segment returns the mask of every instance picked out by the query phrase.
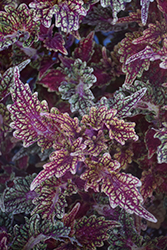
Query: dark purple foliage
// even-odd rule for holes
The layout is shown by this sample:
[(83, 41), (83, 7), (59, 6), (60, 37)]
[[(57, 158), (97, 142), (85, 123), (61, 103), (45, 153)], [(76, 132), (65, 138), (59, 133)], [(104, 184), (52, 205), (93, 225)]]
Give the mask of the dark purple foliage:
[(167, 3), (161, 0), (68, 0), (3, 0), (0, 4), (0, 250), (36, 250), (122, 250), (141, 250), (167, 249), (166, 217), (167, 207), (167, 41)]

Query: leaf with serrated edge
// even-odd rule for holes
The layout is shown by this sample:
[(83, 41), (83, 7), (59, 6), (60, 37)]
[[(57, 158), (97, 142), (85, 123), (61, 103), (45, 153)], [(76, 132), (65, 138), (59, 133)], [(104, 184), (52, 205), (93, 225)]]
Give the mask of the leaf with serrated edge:
[(14, 233), (15, 237), (11, 247), (12, 250), (24, 249), (25, 250), (32, 249), (36, 246), (40, 246), (40, 242), (44, 242), (48, 239), (52, 238), (56, 240), (61, 240), (61, 237), (68, 237), (71, 228), (65, 227), (63, 223), (57, 220), (54, 224), (49, 221), (45, 220), (41, 221), (39, 214), (34, 214), (29, 220), (26, 216), (25, 219), (25, 224), (23, 225), (15, 225), (14, 228)]
[(103, 241), (107, 240), (109, 238), (109, 234), (106, 232), (110, 229), (114, 227), (118, 227), (120, 226), (119, 222), (118, 222), (111, 220), (105, 220), (105, 218), (101, 216), (101, 217), (96, 218), (96, 216), (94, 215), (92, 215), (88, 218), (85, 216), (75, 223), (75, 227), (74, 228), (76, 232), (75, 235), (76, 238), (83, 247), (87, 249), (96, 250), (96, 247), (100, 247), (103, 246)]
[(135, 177), (130, 174), (120, 173), (117, 170), (120, 166), (119, 162), (112, 160), (110, 155), (106, 152), (103, 156), (95, 161), (89, 160), (84, 161), (88, 167), (85, 172), (81, 175), (81, 179), (86, 180), (85, 187), (86, 192), (91, 187), (95, 192), (99, 192), (100, 185), (101, 187), (101, 191), (105, 193), (109, 198), (110, 204), (112, 208), (119, 206), (125, 209), (130, 214), (134, 213), (148, 220), (155, 222), (157, 221), (154, 216), (147, 211), (141, 204), (143, 200), (137, 189), (137, 187), (141, 186), (141, 183), (139, 179)]
[(77, 173), (76, 172), (76, 168), (79, 161), (84, 161), (84, 154), (83, 150), (84, 150), (86, 146), (82, 143), (82, 138), (78, 138), (72, 143), (67, 143), (67, 148), (62, 149), (54, 152), (50, 155), (50, 158), (51, 162), (46, 164), (42, 167), (45, 169), (41, 171), (33, 181), (30, 188), (32, 191), (37, 186), (43, 181), (47, 179), (48, 179), (54, 175), (58, 178), (62, 176), (68, 171), (69, 171), (73, 174)]
[(94, 45), (93, 36), (94, 38), (94, 32), (92, 32), (85, 38), (81, 39), (80, 44), (79, 42), (79, 47), (75, 49), (73, 53), (73, 56), (76, 60), (76, 58), (80, 58), (84, 63), (84, 61), (88, 62), (91, 58), (92, 54), (94, 53), (93, 49)]
[(47, 218), (48, 220), (52, 220), (53, 223), (54, 221), (55, 214), (58, 219), (62, 218), (65, 212), (65, 208), (67, 205), (66, 196), (69, 196), (77, 192), (77, 187), (73, 184), (71, 180), (68, 180), (68, 182), (65, 182), (60, 179), (58, 179), (54, 176), (49, 179), (46, 180), (39, 185), (35, 190), (35, 191), (39, 196), (34, 199), (33, 202), (36, 205), (31, 214), (32, 215), (36, 213), (42, 214), (43, 219)]
[(7, 187), (4, 192), (3, 194), (4, 208), (6, 212), (10, 212), (14, 214), (25, 213), (25, 214), (29, 214), (32, 210), (34, 207), (32, 201), (37, 195), (35, 191), (30, 191), (30, 185), (33, 179), (36, 175), (36, 174), (31, 175), (33, 176), (19, 177), (15, 178), (13, 182), (14, 182), (14, 186), (10, 188), (11, 187)]
[(43, 149), (48, 148), (52, 146), (56, 138), (60, 134), (57, 127), (58, 123), (54, 119), (48, 118), (41, 116), (41, 112), (48, 112), (49, 110), (47, 102), (45, 101), (40, 102), (37, 98), (37, 92), (32, 94), (28, 84), (23, 85), (19, 78), (19, 71), (17, 66), (14, 71), (14, 79), (15, 85), (11, 88), (11, 92), (13, 104), (6, 106), (11, 114), (11, 118), (14, 121), (10, 124), (12, 128), (16, 129), (13, 134), (17, 139), (23, 140), (23, 147), (27, 147), (37, 141), (40, 146), (40, 143)]

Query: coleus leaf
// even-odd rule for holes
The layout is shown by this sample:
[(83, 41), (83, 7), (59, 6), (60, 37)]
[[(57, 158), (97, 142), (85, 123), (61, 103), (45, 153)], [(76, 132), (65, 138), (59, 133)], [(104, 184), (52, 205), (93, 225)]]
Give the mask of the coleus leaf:
[(110, 204), (112, 208), (119, 206), (125, 209), (130, 214), (134, 213), (148, 220), (155, 222), (157, 221), (154, 216), (149, 213), (142, 205), (143, 200), (137, 189), (137, 187), (141, 186), (141, 183), (139, 179), (135, 177), (130, 174), (120, 173), (118, 172), (118, 168), (120, 168), (119, 162), (112, 160), (110, 155), (106, 152), (100, 159), (94, 160), (86, 159), (85, 162), (88, 167), (85, 172), (81, 175), (81, 179), (86, 180), (85, 187), (86, 192), (91, 187), (95, 192), (99, 192), (100, 185), (101, 187), (101, 192), (104, 192), (109, 198)]
[[(16, 129), (13, 135), (17, 138), (23, 140), (23, 147), (27, 147), (37, 141), (40, 146), (44, 149), (49, 148), (53, 145), (54, 141), (59, 133), (57, 127), (57, 123), (51, 119), (41, 116), (41, 112), (49, 112), (48, 106), (46, 101), (41, 102), (37, 98), (37, 92), (32, 94), (28, 84), (23, 85), (19, 78), (19, 71), (17, 66), (14, 71), (14, 79), (15, 85), (11, 88), (11, 92), (13, 104), (7, 106), (8, 110), (12, 114), (12, 118), (13, 122), (11, 123), (11, 127)], [(52, 109), (52, 113), (58, 112), (59, 113), (56, 109)]]
[(92, 215), (88, 218), (85, 216), (75, 223), (75, 227), (74, 227), (76, 239), (77, 239), (85, 249), (89, 249), (96, 250), (96, 247), (102, 247), (104, 243), (102, 242), (108, 239), (109, 235), (107, 232), (110, 229), (114, 227), (114, 228), (120, 226), (119, 222), (114, 221), (110, 220), (105, 220), (105, 218), (103, 217), (98, 217), (97, 219), (95, 215)]
[[(94, 54), (98, 53), (99, 58), (96, 62), (96, 59), (97, 55), (93, 56), (91, 60), (91, 68), (92, 66), (94, 70), (93, 72), (97, 79), (94, 85), (94, 87), (96, 86), (100, 87), (108, 85), (111, 81), (115, 81), (115, 77), (121, 76), (119, 75), (122, 74), (121, 65), (119, 62), (119, 54), (117, 53), (117, 49), (116, 45), (115, 48), (113, 52), (111, 54), (103, 45), (102, 49), (100, 45), (98, 49), (97, 45), (95, 48), (95, 52)], [(101, 50), (100, 52), (99, 54), (99, 50)]]
[(13, 215), (10, 213), (6, 213), (1, 210), (3, 209), (0, 209), (0, 225), (1, 231), (2, 229), (6, 231), (6, 232), (13, 233), (12, 223)]
[[(95, 215), (92, 215), (88, 218), (85, 216), (78, 220), (75, 219), (76, 214), (81, 206), (78, 202), (71, 211), (70, 213), (65, 215), (63, 219), (64, 225), (69, 227), (70, 226), (71, 227), (71, 231), (70, 236), (75, 236), (75, 237), (78, 242), (80, 246), (80, 249), (89, 249), (96, 250), (96, 247), (100, 247), (103, 246), (103, 241), (107, 240), (109, 236), (108, 234), (108, 230), (112, 228), (115, 228), (120, 226), (119, 222), (118, 222), (111, 220), (105, 220), (105, 218), (101, 216), (97, 218)], [(66, 244), (67, 243), (63, 244), (62, 245), (58, 250), (63, 249), (73, 249), (72, 245), (68, 243)], [(78, 249), (77, 247), (74, 249)]]
[(163, 47), (158, 51), (151, 56), (150, 61), (160, 60), (159, 59), (162, 61), (159, 65), (160, 68), (165, 69), (167, 68), (167, 55), (166, 57), (167, 51), (167, 38), (164, 38), (163, 43)]
[(54, 12), (54, 1), (50, 1), (36, 0), (35, 2), (31, 2), (29, 5), (31, 9), (32, 8), (35, 10), (36, 14), (36, 15), (35, 19), (37, 20), (41, 19), (41, 21), (45, 27), (49, 28), (51, 25), (51, 20), (53, 16)]
[(137, 22), (141, 27), (141, 12), (138, 8), (136, 12), (129, 12), (129, 16), (122, 17), (118, 18), (117, 24), (118, 23), (128, 23)]
[(47, 35), (45, 39), (44, 40), (43, 39), (44, 45), (47, 49), (51, 51), (52, 50), (56, 52), (57, 51), (59, 51), (64, 54), (68, 54), (68, 53), (64, 46), (65, 42), (62, 35), (60, 33), (56, 33), (56, 31), (53, 36), (53, 29), (54, 25), (52, 25), (49, 29), (47, 33)]
[(142, 197), (143, 197), (145, 201), (147, 198), (152, 196), (154, 190), (155, 191), (158, 193), (159, 191), (164, 193), (166, 189), (165, 187), (167, 172), (166, 167), (166, 163), (164, 163), (158, 164), (157, 159), (156, 160), (157, 156), (154, 154), (149, 160), (147, 154), (142, 157), (142, 158), (138, 160), (138, 163), (141, 169), (143, 169), (141, 180), (143, 184), (142, 185), (140, 189)]
[(165, 121), (163, 124), (163, 127), (158, 130), (155, 131), (157, 131), (154, 136), (154, 138), (158, 138), (161, 142), (161, 144), (162, 145), (158, 146), (157, 153), (157, 159), (158, 163), (163, 163), (163, 162), (167, 163), (167, 124)]
[(33, 181), (31, 184), (31, 190), (34, 190), (36, 186), (37, 186), (43, 181), (53, 176), (54, 175), (58, 178), (62, 176), (68, 171), (69, 171), (73, 174), (77, 173), (76, 172), (77, 165), (79, 161), (84, 161), (84, 154), (83, 150), (84, 150), (86, 146), (82, 143), (82, 139), (81, 137), (72, 142), (66, 142), (66, 145), (64, 149), (58, 150), (54, 152), (50, 155), (50, 158), (51, 162), (46, 164), (42, 167), (45, 169), (41, 171)]
[(153, 239), (148, 240), (148, 242), (147, 242), (142, 246), (147, 250), (151, 250), (158, 249), (165, 250), (167, 246), (167, 236), (160, 236), (158, 237), (157, 237)]
[(121, 148), (119, 147), (116, 148), (117, 152), (117, 153), (114, 154), (115, 161), (116, 159), (119, 162), (122, 169), (126, 169), (127, 165), (132, 162), (133, 151), (132, 150), (130, 147), (130, 145), (122, 147)]
[(45, 87), (47, 87), (49, 92), (56, 91), (58, 92), (58, 88), (60, 87), (61, 81), (62, 83), (65, 79), (66, 74), (65, 74), (61, 68), (55, 68), (57, 69), (52, 69), (47, 72), (48, 73), (43, 76), (43, 77), (38, 80), (40, 84), (41, 84)]
[(1, 230), (0, 235), (0, 246), (1, 250), (8, 250), (8, 247), (10, 236), (7, 232), (3, 231), (3, 233)]
[(151, 167), (151, 168), (142, 172), (141, 182), (143, 183), (143, 184), (140, 190), (141, 192), (141, 194), (145, 201), (148, 197), (151, 197), (153, 193), (157, 188), (159, 186), (164, 182), (163, 177), (158, 172), (155, 167)]
[(104, 129), (104, 124), (108, 130), (110, 139), (114, 139), (120, 143), (120, 144), (124, 145), (126, 140), (131, 139), (136, 140), (134, 141), (138, 140), (138, 136), (135, 133), (134, 129), (135, 123), (130, 123), (122, 121), (124, 120), (120, 120), (116, 117), (113, 116), (115, 116), (117, 111), (113, 109), (107, 110), (107, 106), (103, 106), (96, 109), (95, 107), (91, 107), (89, 115), (84, 115), (81, 122), (88, 125), (94, 129), (96, 130), (100, 129)]
[(122, 91), (116, 91), (114, 94), (113, 98), (110, 98), (109, 100), (109, 104), (110, 108), (117, 110), (117, 114), (115, 115), (119, 118), (123, 118), (126, 117), (131, 116), (131, 111), (140, 100), (145, 94), (147, 90), (147, 88), (143, 88), (128, 96), (124, 96), (121, 92)]
[(81, 203), (77, 202), (70, 212), (66, 214), (63, 216), (62, 221), (66, 227), (70, 227), (71, 228), (70, 235), (70, 236), (75, 234), (75, 232), (74, 228), (76, 220), (75, 219), (76, 215), (78, 212), (80, 208), (80, 204)]
[(154, 129), (150, 128), (149, 128), (145, 134), (145, 138), (144, 138), (148, 151), (148, 159), (149, 159), (156, 153), (157, 149), (157, 148), (161, 143), (159, 139), (155, 138), (154, 137), (154, 136), (156, 132)]
[(54, 14), (55, 16), (55, 26), (62, 29), (61, 30), (61, 31), (69, 33), (78, 30), (79, 26), (79, 22), (80, 16), (84, 16), (87, 14), (87, 10), (83, 7), (84, 3), (82, 0), (77, 1), (75, 0), (69, 0), (61, 2), (59, 2), (55, 4), (55, 1), (46, 1), (38, 0), (34, 2), (36, 3), (31, 2), (29, 6), (37, 10), (37, 14), (36, 19), (43, 19), (43, 25), (49, 28), (51, 24), (51, 19)]
[(11, 122), (10, 114), (6, 107), (3, 103), (0, 103), (0, 131), (7, 132), (11, 130), (10, 125), (9, 127), (9, 123)]
[(157, 46), (153, 48), (153, 45), (152, 47), (148, 46), (147, 45), (144, 49), (134, 54), (127, 59), (125, 64), (127, 65), (128, 64), (135, 61), (140, 59), (141, 60), (148, 59), (152, 60), (149, 58), (153, 58), (153, 56), (157, 54), (156, 52), (158, 51), (159, 47), (160, 46)]
[(90, 32), (86, 38), (82, 38), (80, 41), (79, 46), (76, 48), (75, 49), (72, 55), (74, 56), (72, 57), (76, 59), (79, 58), (83, 61), (82, 62), (86, 61), (86, 62), (90, 61), (91, 58), (94, 52), (93, 47), (94, 49), (94, 44), (95, 42), (93, 40), (94, 36), (94, 32)]
[(62, 82), (59, 88), (59, 92), (61, 93), (63, 101), (64, 100), (68, 100), (68, 101), (71, 105), (71, 110), (72, 112), (79, 111), (82, 115), (86, 113), (90, 108), (90, 107), (94, 105), (93, 100), (94, 100), (94, 96), (91, 90), (90, 89), (92, 86), (95, 81), (96, 83), (96, 78), (92, 73), (94, 68), (88, 67), (86, 62), (82, 62), (82, 60), (78, 58), (74, 62), (71, 66), (71, 70), (70, 68), (65, 68), (64, 70), (67, 76), (65, 77), (65, 81)]
[(38, 214), (34, 214), (29, 220), (26, 216), (25, 219), (25, 225), (19, 225), (21, 226), (15, 225), (14, 228), (14, 232), (15, 238), (13, 243), (12, 244), (11, 249), (13, 250), (22, 249), (26, 250), (30, 249), (34, 249), (34, 247), (42, 247), (37, 249), (46, 249), (47, 245), (45, 242), (48, 239), (52, 238), (56, 240), (61, 240), (61, 237), (68, 237), (69, 231), (70, 233), (70, 228), (64, 226), (62, 222), (56, 220), (54, 224), (52, 223), (48, 220), (41, 220), (40, 216)]
[(38, 195), (34, 192), (36, 191), (30, 191), (30, 185), (36, 174), (31, 175), (24, 177), (18, 177), (13, 180), (14, 184), (13, 187), (7, 187), (4, 192), (3, 195), (3, 200), (4, 208), (5, 212), (9, 212), (15, 214), (23, 213), (28, 214), (31, 212), (34, 207), (32, 200)]
[(121, 11), (121, 10), (125, 10), (125, 3), (127, 2), (131, 2), (131, 0), (100, 0), (102, 7), (104, 7), (111, 6), (113, 11), (113, 24), (115, 24), (118, 18), (117, 17), (117, 13)]
[(84, 134), (88, 133), (88, 136), (85, 137), (84, 143), (87, 147), (85, 151), (87, 151), (84, 153), (88, 154), (92, 154), (90, 155), (96, 156), (100, 154), (101, 152), (102, 151), (107, 149), (107, 147), (106, 142), (109, 140), (105, 139), (104, 134), (102, 130), (99, 130), (97, 134), (97, 132), (93, 133), (92, 132), (92, 136), (90, 139), (90, 132), (89, 130), (84, 132), (86, 133)]
[(166, 21), (163, 18), (163, 21), (161, 22), (156, 21), (156, 24), (149, 23), (151, 24), (148, 25), (148, 29), (144, 30), (142, 36), (137, 38), (134, 41), (133, 39), (133, 44), (137, 44), (144, 43), (152, 44), (159, 43), (162, 39), (166, 37), (167, 35)]
[(38, 80), (42, 79), (44, 76), (45, 75), (49, 72), (47, 71), (50, 71), (52, 66), (56, 63), (58, 63), (57, 53), (59, 52), (55, 52), (51, 51), (51, 53), (46, 53), (43, 57), (40, 63), (39, 69)]
[(165, 13), (166, 15), (167, 13), (167, 5), (166, 1), (161, 0), (157, 0), (157, 6), (161, 12)]
[(63, 115), (58, 117), (58, 121), (61, 123), (61, 127), (66, 136), (73, 138), (77, 138), (81, 129), (78, 118), (77, 117), (71, 118), (68, 113), (64, 113)]
[(132, 248), (131, 249), (132, 246), (137, 249), (141, 249), (140, 248), (142, 245), (143, 237), (137, 233), (137, 232), (134, 225), (134, 221), (131, 215), (130, 215), (121, 209), (119, 213), (118, 221), (120, 222), (121, 226), (118, 228), (114, 228), (109, 230), (110, 238), (109, 236), (108, 242), (110, 245), (108, 249), (108, 250), (112, 250), (116, 249), (120, 250), (122, 249), (127, 250), (131, 250)]
[(65, 212), (65, 207), (67, 207), (66, 195), (67, 196), (69, 196), (77, 192), (77, 188), (69, 179), (67, 183), (57, 178), (54, 176), (49, 179), (45, 180), (41, 185), (36, 188), (35, 191), (39, 196), (34, 199), (33, 202), (36, 205), (31, 214), (32, 215), (36, 213), (41, 214), (43, 219), (47, 218), (46, 219), (54, 221), (55, 214), (58, 219), (62, 218)]
[(6, 5), (5, 7), (5, 11), (1, 11), (0, 14), (1, 25), (0, 28), (0, 50), (6, 49), (7, 48), (14, 43), (19, 40), (22, 44), (22, 45), (26, 47), (31, 46), (32, 43), (38, 40), (38, 36), (40, 21), (34, 21), (34, 11), (29, 9), (25, 3), (21, 4), (15, 9), (15, 7), (10, 5)]
[[(11, 87), (13, 83), (14, 69), (15, 68), (11, 67), (5, 71), (2, 77), (1, 73), (0, 76), (0, 100), (3, 100), (7, 95), (10, 91), (10, 87)], [(29, 59), (28, 59), (24, 61), (18, 65), (16, 66), (18, 67), (20, 71), (25, 68), (30, 61)]]
[(140, 5), (142, 6), (141, 11), (141, 16), (142, 24), (145, 25), (146, 25), (148, 16), (149, 5), (150, 3), (151, 2), (155, 0), (140, 0)]
[(80, 16), (86, 16), (87, 12), (87, 11), (84, 7), (84, 2), (81, 0), (67, 0), (67, 1), (59, 3), (54, 5), (55, 21), (55, 23), (56, 27), (60, 27), (63, 32), (71, 33), (69, 32), (74, 31), (75, 31), (79, 29), (79, 20)]
[(148, 70), (149, 68), (150, 63), (149, 59), (137, 60), (128, 64), (126, 64), (126, 62), (130, 56), (131, 56), (137, 53), (145, 48), (145, 44), (133, 44), (133, 40), (141, 36), (143, 34), (139, 31), (133, 33), (128, 33), (126, 34), (126, 38), (121, 41), (121, 47), (118, 52), (122, 55), (121, 56), (120, 61), (123, 63), (122, 70), (126, 75), (125, 83), (124, 84), (127, 88), (132, 84), (136, 77), (141, 77), (143, 73), (144, 70)]
[[(113, 20), (112, 10), (112, 6), (109, 6), (104, 8), (100, 5), (102, 4), (97, 4), (93, 6), (86, 16), (82, 21), (83, 24), (87, 24), (91, 26), (94, 26), (93, 29), (96, 32), (113, 32), (111, 31), (118, 32), (124, 30), (125, 30), (129, 27), (128, 26), (126, 23), (124, 24), (119, 23), (118, 21), (115, 23), (114, 24), (115, 20)], [(141, 22), (141, 14), (139, 18)]]
[[(141, 88), (146, 87), (147, 89), (147, 91), (143, 97), (139, 101), (136, 105), (135, 108), (137, 110), (132, 110), (133, 116), (136, 111), (145, 114), (145, 118), (149, 121), (157, 119), (159, 119), (161, 108), (166, 102), (166, 91), (161, 85), (158, 80), (162, 73), (162, 79), (166, 79), (166, 73), (164, 72), (158, 67), (159, 68), (157, 72), (158, 73), (159, 73), (158, 79), (156, 75), (153, 83), (152, 80), (151, 83), (149, 81), (145, 82), (146, 83), (137, 80), (135, 81), (133, 86), (130, 87), (128, 91), (133, 92), (135, 92)], [(154, 75), (156, 73), (154, 69), (150, 69), (150, 75), (153, 74), (151, 77), (151, 80)], [(143, 76), (144, 80), (145, 79), (147, 75), (146, 73), (146, 76)], [(152, 116), (149, 115), (151, 112)], [(149, 110), (149, 114), (148, 112)]]

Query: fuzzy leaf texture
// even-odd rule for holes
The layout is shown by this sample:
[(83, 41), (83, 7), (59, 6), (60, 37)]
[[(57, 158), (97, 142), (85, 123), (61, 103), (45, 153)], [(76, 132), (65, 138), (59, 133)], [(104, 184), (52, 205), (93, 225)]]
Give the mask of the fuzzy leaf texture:
[(27, 147), (31, 145), (36, 141), (41, 146), (43, 150), (51, 147), (54, 143), (55, 139), (59, 134), (57, 127), (57, 123), (51, 119), (41, 116), (41, 112), (49, 112), (48, 106), (46, 101), (40, 102), (37, 97), (37, 92), (32, 94), (28, 84), (24, 84), (20, 81), (19, 76), (19, 71), (17, 66), (14, 71), (14, 85), (11, 90), (12, 99), (14, 103), (7, 106), (8, 110), (12, 114), (12, 118), (13, 122), (11, 124), (12, 128), (16, 129), (13, 134), (17, 139), (23, 140), (23, 147)]
[(101, 192), (104, 192), (109, 198), (110, 204), (112, 208), (119, 206), (124, 209), (131, 214), (135, 213), (139, 216), (151, 221), (156, 222), (156, 218), (145, 209), (142, 205), (143, 200), (136, 187), (141, 187), (141, 183), (139, 179), (131, 175), (132, 174), (119, 173), (118, 170), (120, 166), (119, 162), (112, 160), (110, 155), (106, 152), (103, 156), (95, 161), (89, 160), (84, 161), (88, 167), (88, 168), (80, 177), (86, 181), (85, 188), (86, 192), (91, 187), (95, 192), (99, 192), (100, 187), (101, 185)]

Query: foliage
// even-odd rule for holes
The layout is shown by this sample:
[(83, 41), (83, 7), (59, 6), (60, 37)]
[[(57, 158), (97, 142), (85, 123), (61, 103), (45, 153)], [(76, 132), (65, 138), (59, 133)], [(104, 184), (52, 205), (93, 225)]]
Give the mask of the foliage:
[(167, 30), (167, 3), (161, 0), (67, 0), (29, 0), (7, 1), (0, 1), (0, 200), (0, 248), (6, 250), (20, 249), (25, 250), (51, 250), (93, 250), (97, 249), (106, 250), (133, 250), (166, 249), (167, 245), (166, 223), (167, 197)]

